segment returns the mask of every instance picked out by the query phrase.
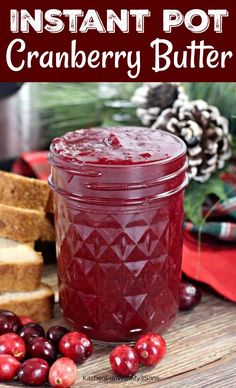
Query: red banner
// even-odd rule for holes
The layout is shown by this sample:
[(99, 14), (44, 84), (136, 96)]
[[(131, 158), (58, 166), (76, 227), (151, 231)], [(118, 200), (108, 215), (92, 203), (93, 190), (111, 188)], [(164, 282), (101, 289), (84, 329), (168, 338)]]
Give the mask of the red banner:
[(170, 81), (236, 81), (236, 53), (234, 41), (236, 20), (236, 7), (235, 0), (203, 0), (193, 1), (167, 0), (163, 2), (134, 0), (127, 2), (116, 0), (112, 2), (105, 0), (101, 2), (68, 0), (64, 1), (21, 0), (2, 2), (0, 6), (1, 30), (0, 61), (0, 81)]

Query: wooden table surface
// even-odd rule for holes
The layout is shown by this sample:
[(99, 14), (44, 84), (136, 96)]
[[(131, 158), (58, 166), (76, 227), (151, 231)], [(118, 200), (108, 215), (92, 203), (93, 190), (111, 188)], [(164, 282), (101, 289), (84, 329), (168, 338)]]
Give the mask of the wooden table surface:
[[(95, 343), (95, 352), (82, 364), (78, 365), (78, 377), (75, 387), (86, 388), (122, 387), (181, 388), (204, 388), (208, 387), (221, 388), (231, 388), (236, 387), (236, 308), (235, 304), (225, 301), (220, 298), (204, 292), (202, 303), (192, 311), (179, 313), (175, 322), (164, 336), (167, 343), (167, 354), (164, 360), (154, 368), (140, 367), (138, 374), (131, 379), (120, 378), (112, 374), (109, 364), (109, 356), (112, 346)], [(55, 266), (47, 266), (43, 280), (51, 284), (56, 291), (57, 285)], [(59, 311), (58, 304), (55, 303), (55, 318), (45, 324), (45, 328), (55, 324), (63, 324), (63, 319)], [(0, 383), (1, 388), (8, 386), (19, 387), (17, 383), (6, 384)]]

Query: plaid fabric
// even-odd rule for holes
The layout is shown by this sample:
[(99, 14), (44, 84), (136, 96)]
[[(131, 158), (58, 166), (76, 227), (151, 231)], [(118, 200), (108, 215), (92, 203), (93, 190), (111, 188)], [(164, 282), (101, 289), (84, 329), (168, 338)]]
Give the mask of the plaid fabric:
[(207, 241), (202, 241), (199, 249), (198, 241), (194, 235), (185, 231), (183, 243), (183, 252), (182, 271), (190, 278), (209, 285), (220, 294), (224, 297), (236, 303), (236, 292), (235, 281), (236, 277), (235, 244), (231, 244), (227, 243), (222, 240), (219, 240), (219, 244), (208, 239)]
[(19, 159), (17, 159), (12, 168), (12, 172), (23, 175), (27, 176), (34, 177), (44, 180), (47, 180), (50, 173), (50, 166), (47, 159), (48, 155), (48, 151), (36, 151), (34, 152), (26, 152), (22, 153)]
[(191, 223), (187, 222), (184, 225), (185, 230), (190, 232), (194, 232), (199, 233), (197, 232), (205, 233), (209, 235), (215, 236), (223, 240), (230, 241), (236, 241), (236, 224), (235, 224), (228, 222), (206, 222), (201, 228), (197, 227)]
[[(184, 225), (185, 230), (189, 232), (201, 233), (206, 234), (217, 237), (222, 240), (229, 241), (236, 241), (236, 176), (235, 172), (233, 173), (226, 173), (222, 174), (222, 179), (225, 185), (225, 190), (228, 194), (229, 199), (224, 202), (215, 204), (209, 200), (206, 206), (204, 207), (203, 212), (204, 215), (209, 215), (204, 223), (200, 226), (196, 226), (189, 222), (185, 222)], [(212, 207), (212, 211), (208, 211), (211, 209)]]

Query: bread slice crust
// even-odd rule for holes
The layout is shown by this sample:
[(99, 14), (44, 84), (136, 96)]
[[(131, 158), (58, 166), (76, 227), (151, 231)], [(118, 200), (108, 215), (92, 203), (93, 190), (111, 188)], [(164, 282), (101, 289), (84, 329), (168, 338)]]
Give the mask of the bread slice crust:
[(42, 225), (45, 217), (45, 213), (39, 211), (28, 209), (24, 209), (12, 206), (0, 204), (0, 236), (22, 242), (29, 242), (38, 240), (40, 238)]
[(50, 193), (50, 189), (46, 181), (43, 181), (39, 179), (31, 178), (3, 171), (0, 171), (0, 197), (1, 203), (10, 206), (14, 206), (22, 208), (35, 210), (42, 211), (46, 211), (48, 205)]
[(0, 294), (0, 309), (5, 310), (9, 310), (13, 312), (19, 316), (28, 316), (37, 322), (43, 322), (48, 320), (52, 318), (53, 314), (54, 294), (50, 286), (43, 283), (42, 282), (40, 286), (37, 290), (30, 292), (11, 292)]
[(12, 240), (4, 238), (0, 238), (0, 292), (13, 291), (31, 291), (36, 289), (39, 287), (43, 268), (43, 257), (41, 253), (34, 250), (33, 243), (22, 243)]

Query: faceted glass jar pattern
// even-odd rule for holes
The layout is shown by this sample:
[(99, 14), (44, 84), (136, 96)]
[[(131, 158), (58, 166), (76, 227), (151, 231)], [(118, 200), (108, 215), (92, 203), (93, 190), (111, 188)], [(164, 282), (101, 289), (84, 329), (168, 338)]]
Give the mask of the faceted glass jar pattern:
[[(52, 143), (50, 157), (52, 168), (50, 184), (54, 191), (60, 304), (64, 316), (74, 329), (84, 331), (92, 337), (100, 340), (117, 342), (134, 340), (137, 336), (148, 331), (161, 332), (167, 328), (175, 317), (178, 306), (178, 298), (181, 268), (183, 205), (183, 194), (187, 182), (186, 167), (185, 146), (178, 138), (157, 130), (155, 136), (160, 140), (162, 149), (167, 157), (149, 162), (138, 160), (140, 153), (132, 143), (134, 160), (127, 164), (122, 164), (123, 151), (115, 149), (116, 159), (113, 160), (112, 149), (102, 157), (99, 153), (97, 160), (80, 163), (80, 155), (73, 155), (74, 161), (63, 153), (57, 153)], [(108, 131), (117, 147), (117, 142), (124, 143), (123, 148), (127, 148), (123, 131), (128, 130), (129, 136), (142, 136), (146, 145), (141, 154), (152, 154), (147, 140), (150, 129), (142, 128), (112, 129)], [(87, 136), (86, 143), (98, 133), (98, 139), (104, 135), (102, 129), (80, 131), (80, 137)], [(170, 147), (169, 142), (176, 142), (174, 155), (168, 153)], [(76, 144), (76, 133), (71, 137)], [(98, 159), (104, 157), (102, 164)], [(117, 157), (122, 159), (116, 163)], [(79, 149), (79, 153), (86, 151)]]

